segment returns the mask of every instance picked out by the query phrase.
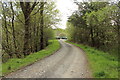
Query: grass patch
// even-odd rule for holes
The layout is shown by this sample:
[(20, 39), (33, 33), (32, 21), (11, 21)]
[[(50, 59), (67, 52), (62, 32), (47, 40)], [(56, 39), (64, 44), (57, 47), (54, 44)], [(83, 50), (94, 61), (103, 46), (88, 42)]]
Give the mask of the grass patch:
[(16, 58), (11, 59), (7, 61), (7, 62), (2, 64), (2, 76), (3, 76), (9, 73), (19, 69), (30, 64), (34, 63), (36, 61), (46, 57), (47, 56), (51, 55), (52, 54), (60, 48), (60, 45), (58, 41), (56, 40), (50, 40), (49, 42), (50, 44), (44, 49), (40, 51), (29, 55), (25, 58), (20, 59)]
[(118, 66), (118, 59), (115, 57), (107, 53), (97, 50), (96, 49), (85, 45), (79, 44), (74, 43), (67, 41), (69, 43), (79, 47), (83, 49), (85, 52), (88, 58), (91, 70), (92, 70), (93, 77), (98, 78), (118, 78), (118, 71), (120, 68), (120, 66)]

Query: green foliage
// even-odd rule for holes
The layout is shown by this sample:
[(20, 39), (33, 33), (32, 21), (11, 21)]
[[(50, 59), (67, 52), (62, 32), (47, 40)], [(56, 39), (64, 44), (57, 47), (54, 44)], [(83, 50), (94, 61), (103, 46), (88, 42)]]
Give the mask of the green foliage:
[(67, 35), (67, 34), (66, 30), (58, 28), (56, 28), (55, 30), (54, 28), (55, 36), (56, 37), (66, 37)]
[[(35, 6), (32, 11), (31, 9), (30, 11), (30, 7), (35, 3), (33, 2), (26, 3), (28, 4), (28, 7), (25, 7), (26, 5), (24, 1), (23, 4), (25, 6), (21, 6), (22, 4), (23, 3), (16, 2), (12, 2), (11, 1), (12, 5), (11, 7), (10, 2), (2, 2), (2, 23), (3, 21), (2, 26), (2, 48), (3, 46), (2, 51), (3, 55), (1, 56), (3, 57), (2, 61), (5, 62), (9, 59), (12, 58), (21, 58), (26, 56), (30, 54), (41, 50), (42, 49), (41, 46), (42, 45), (44, 49), (48, 44), (48, 41), (49, 39), (53, 39), (54, 35), (54, 30), (51, 28), (54, 26), (58, 23), (60, 19), (59, 18), (59, 14), (58, 16), (59, 11), (56, 7), (55, 2), (53, 2), (51, 1), (44, 4), (44, 9), (41, 9), (41, 2), (35, 5)], [(40, 14), (41, 10), (43, 10), (43, 15)], [(44, 25), (41, 24), (41, 20), (42, 21)], [(39, 40), (42, 39), (43, 39), (43, 41)], [(13, 22), (13, 23), (11, 22), (12, 20)], [(11, 9), (13, 8), (14, 10)], [(25, 18), (28, 17), (27, 19)], [(14, 15), (13, 13), (14, 11)], [(23, 10), (24, 9), (26, 10)]]
[(108, 52), (114, 55), (118, 55), (118, 47), (119, 39), (118, 41), (119, 33), (119, 24), (118, 15), (119, 15), (118, 11), (117, 3), (112, 5), (111, 3), (105, 2), (92, 2), (88, 3), (86, 2), (84, 3), (84, 2), (77, 5), (82, 7), (72, 14), (69, 18), (67, 23), (67, 27), (66, 31), (68, 32), (69, 41), (70, 40), (77, 43), (87, 44), (88, 45), (96, 48), (100, 50)]
[(109, 54), (98, 50), (94, 48), (90, 47), (89, 46), (80, 44), (81, 45), (78, 44), (67, 41), (67, 42), (77, 46), (83, 49), (85, 52), (87, 56), (90, 66), (90, 67), (92, 70), (93, 77), (98, 78), (118, 78), (118, 71), (119, 67), (118, 62), (118, 58), (117, 57), (113, 57), (113, 56)]
[(58, 41), (56, 40), (49, 40), (49, 45), (44, 49), (38, 52), (30, 54), (30, 55), (24, 58), (19, 59), (17, 58), (9, 59), (9, 61), (5, 63), (2, 64), (2, 74), (5, 75), (11, 72), (26, 66), (35, 62), (48, 56), (52, 54), (60, 48), (60, 45)]

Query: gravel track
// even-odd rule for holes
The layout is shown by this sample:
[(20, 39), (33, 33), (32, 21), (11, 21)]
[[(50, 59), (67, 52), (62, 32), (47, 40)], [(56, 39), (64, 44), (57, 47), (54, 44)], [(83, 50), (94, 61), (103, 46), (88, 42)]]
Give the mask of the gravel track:
[(74, 46), (75, 45), (69, 44), (61, 40), (60, 41), (61, 47), (57, 52), (50, 56), (46, 58), (36, 62), (33, 64), (17, 71), (9, 74), (9, 75), (5, 76), (8, 78), (91, 78), (91, 73), (89, 69), (88, 64), (85, 53), (79, 48)]

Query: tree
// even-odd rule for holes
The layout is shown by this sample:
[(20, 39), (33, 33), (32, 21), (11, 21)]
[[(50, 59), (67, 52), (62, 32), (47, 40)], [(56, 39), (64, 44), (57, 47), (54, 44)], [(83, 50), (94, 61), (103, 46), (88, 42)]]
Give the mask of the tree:
[[(118, 49), (117, 45), (118, 41), (117, 36), (118, 38), (117, 34), (119, 33), (119, 30), (117, 26), (118, 22), (117, 22), (119, 18), (118, 19), (119, 12), (118, 14), (118, 9), (115, 4), (111, 5), (113, 4), (106, 2), (92, 2), (88, 3), (86, 2), (84, 3), (77, 3), (77, 4), (79, 7), (79, 9), (70, 16), (68, 20), (68, 25), (67, 29), (70, 34), (71, 34), (70, 36), (72, 41), (79, 43), (87, 44), (88, 45), (96, 48), (107, 52), (116, 54), (118, 50), (116, 49)], [(70, 31), (72, 29), (75, 31)]]
[(34, 2), (32, 6), (31, 7), (31, 3), (29, 2), (20, 2), (20, 4), (22, 11), (24, 15), (25, 23), (24, 28), (25, 26), (25, 30), (24, 41), (24, 51), (23, 51), (25, 56), (29, 54), (30, 54), (30, 44), (29, 46), (30, 40), (30, 35), (29, 28), (30, 24), (29, 26), (30, 22), (30, 15), (33, 10), (38, 3), (39, 2)]
[(40, 32), (41, 36), (40, 34), (41, 37), (40, 38), (40, 49), (44, 49), (44, 35), (43, 31), (44, 25), (44, 20), (43, 16), (44, 6), (45, 2), (41, 2), (40, 15), (41, 16), (40, 25), (41, 25), (40, 30), (41, 34)]
[[(10, 58), (15, 58), (13, 57), (20, 58), (24, 57), (32, 53), (42, 50), (41, 49), (41, 45), (44, 48), (49, 45), (48, 39), (53, 39), (54, 34), (54, 30), (51, 28), (54, 26), (58, 23), (59, 19), (58, 13), (59, 11), (57, 10), (54, 2), (48, 2), (50, 3), (44, 2), (43, 1), (44, 5), (40, 4), (37, 2), (3, 2), (2, 7), (2, 13), (1, 15), (3, 24), (2, 25), (3, 30), (2, 33), (3, 34), (2, 37), (3, 41), (2, 42), (3, 62), (5, 62)], [(42, 37), (42, 42), (41, 40)]]

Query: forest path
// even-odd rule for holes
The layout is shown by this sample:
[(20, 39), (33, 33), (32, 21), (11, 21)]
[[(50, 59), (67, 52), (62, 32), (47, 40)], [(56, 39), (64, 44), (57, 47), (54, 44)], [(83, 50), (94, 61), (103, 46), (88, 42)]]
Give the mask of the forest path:
[(61, 48), (57, 52), (50, 56), (46, 58), (36, 62), (33, 64), (22, 69), (12, 73), (6, 76), (8, 78), (91, 78), (91, 73), (89, 69), (88, 64), (85, 53), (79, 48), (71, 44), (67, 43), (62, 40), (59, 40), (60, 44), (61, 44)]

